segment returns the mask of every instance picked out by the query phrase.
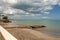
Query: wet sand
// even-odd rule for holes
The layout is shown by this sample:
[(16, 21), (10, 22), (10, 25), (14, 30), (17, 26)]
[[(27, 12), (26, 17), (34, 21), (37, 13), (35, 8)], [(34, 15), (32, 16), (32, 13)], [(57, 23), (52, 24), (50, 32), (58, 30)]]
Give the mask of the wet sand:
[(33, 30), (29, 28), (21, 28), (14, 25), (8, 24), (10, 25), (7, 24), (6, 24), (2, 25), (2, 26), (15, 37), (19, 40), (60, 40), (60, 38), (55, 37), (50, 35), (39, 32), (40, 31)]
[(42, 33), (31, 29), (21, 28), (6, 28), (7, 32), (8, 31), (19, 40), (60, 40), (60, 38), (53, 37), (53, 36)]

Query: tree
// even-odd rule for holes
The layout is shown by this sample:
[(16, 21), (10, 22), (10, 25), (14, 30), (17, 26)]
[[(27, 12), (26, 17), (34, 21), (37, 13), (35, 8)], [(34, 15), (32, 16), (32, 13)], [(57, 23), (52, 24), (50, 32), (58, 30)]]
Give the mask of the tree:
[(3, 22), (11, 22), (8, 18), (8, 16), (2, 15), (2, 18)]
[(7, 16), (3, 16), (2, 19), (8, 20), (8, 17)]
[(0, 21), (2, 17), (2, 13), (0, 13)]

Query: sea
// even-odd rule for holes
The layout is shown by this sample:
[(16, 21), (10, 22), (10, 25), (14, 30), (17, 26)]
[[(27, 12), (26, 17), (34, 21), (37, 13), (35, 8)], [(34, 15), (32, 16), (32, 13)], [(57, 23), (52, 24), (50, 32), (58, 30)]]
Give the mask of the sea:
[(33, 29), (47, 34), (48, 34), (56, 36), (56, 37), (60, 37), (60, 20), (12, 20), (12, 23), (21, 24), (28, 25), (26, 24), (33, 25), (45, 25), (47, 27), (43, 28), (39, 28)]

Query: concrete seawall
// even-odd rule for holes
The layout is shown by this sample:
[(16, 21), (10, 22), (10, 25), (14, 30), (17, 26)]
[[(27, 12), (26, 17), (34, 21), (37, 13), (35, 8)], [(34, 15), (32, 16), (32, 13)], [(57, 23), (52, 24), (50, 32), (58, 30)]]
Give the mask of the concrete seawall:
[(18, 40), (12, 35), (5, 29), (1, 26), (0, 27), (0, 31), (5, 40)]

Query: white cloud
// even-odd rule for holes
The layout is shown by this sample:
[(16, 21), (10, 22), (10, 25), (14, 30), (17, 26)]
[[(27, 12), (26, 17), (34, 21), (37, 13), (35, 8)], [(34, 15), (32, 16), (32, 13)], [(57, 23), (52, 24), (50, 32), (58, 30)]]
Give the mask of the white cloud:
[(20, 19), (22, 17), (19, 15), (15, 15), (13, 16), (9, 16), (10, 19)]
[(46, 14), (51, 14), (48, 12), (43, 12)]
[(41, 2), (45, 4), (43, 5), (56, 5), (57, 4), (59, 0), (45, 0)]
[(27, 12), (26, 12), (27, 15), (31, 13)]
[(7, 8), (2, 12), (8, 14), (12, 14), (16, 13), (16, 10), (9, 8)]
[[(60, 7), (60, 0), (0, 0), (0, 4), (1, 8), (0, 6), (0, 12), (2, 12), (6, 14), (10, 14), (21, 15), (30, 16), (28, 15), (33, 16), (40, 16), (44, 14), (50, 14), (49, 11), (50, 10), (52, 10), (54, 5), (59, 5)], [(17, 4), (17, 6), (22, 8), (19, 9), (13, 7), (11, 6), (16, 6)], [(49, 17), (41, 17), (45, 19)], [(23, 9), (24, 6), (25, 8)], [(20, 7), (20, 5), (21, 5), (21, 6)], [(26, 8), (26, 7), (27, 7), (28, 8)]]
[(17, 3), (17, 0), (7, 0), (8, 3), (13, 4)]
[(34, 14), (37, 16), (42, 16), (42, 14)]
[(0, 12), (2, 12), (3, 11), (3, 7), (1, 5), (0, 7)]
[(52, 10), (54, 8), (51, 6), (46, 6), (45, 5), (44, 10)]
[(3, 2), (7, 4), (12, 5), (17, 3), (17, 0), (2, 0)]
[(58, 4), (60, 7), (60, 2)]
[[(33, 0), (36, 2), (32, 2), (32, 5), (36, 7), (28, 8), (27, 11), (32, 12), (36, 12), (40, 11), (40, 13), (44, 13), (48, 11), (53, 9), (53, 6), (51, 5), (57, 5), (59, 0)], [(45, 13), (48, 14), (50, 13)], [(32, 0), (28, 0), (30, 1)], [(37, 7), (38, 7), (38, 8), (37, 9)]]
[(28, 15), (23, 15), (26, 16), (30, 16)]
[(35, 14), (31, 14), (31, 16), (35, 16)]
[(48, 19), (50, 17), (42, 17), (42, 19)]

